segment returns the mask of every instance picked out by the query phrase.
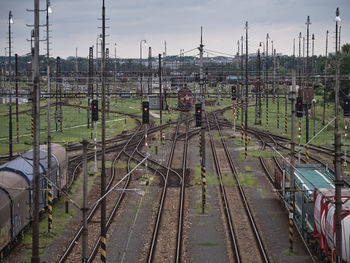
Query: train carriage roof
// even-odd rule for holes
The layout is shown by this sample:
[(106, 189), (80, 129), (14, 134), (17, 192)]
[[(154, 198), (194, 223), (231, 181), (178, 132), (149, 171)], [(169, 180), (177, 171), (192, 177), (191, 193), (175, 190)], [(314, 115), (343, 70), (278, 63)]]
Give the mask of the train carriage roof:
[[(32, 185), (31, 184), (33, 180), (33, 152), (32, 150), (28, 152), (27, 152), (14, 160), (11, 161), (4, 164), (4, 165), (0, 166), (0, 171), (8, 171), (13, 172), (22, 176), (26, 181), (28, 185)], [(46, 173), (47, 163), (47, 153), (44, 151), (40, 151), (39, 169), (39, 173), (42, 174)], [(56, 166), (57, 168), (57, 163)]]
[[(299, 164), (295, 166), (297, 170), (294, 170), (295, 180), (296, 185), (298, 186), (303, 190), (310, 195), (312, 195), (314, 188), (334, 188), (334, 182), (333, 184), (334, 175), (328, 170), (317, 164)], [(290, 172), (290, 165), (286, 165), (286, 170), (289, 175)]]

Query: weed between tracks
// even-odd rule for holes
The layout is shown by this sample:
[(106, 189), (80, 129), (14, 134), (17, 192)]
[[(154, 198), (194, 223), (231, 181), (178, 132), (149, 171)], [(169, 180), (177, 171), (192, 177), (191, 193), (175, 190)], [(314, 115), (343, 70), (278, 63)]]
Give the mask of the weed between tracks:
[[(261, 156), (261, 157), (266, 158), (272, 158), (274, 156), (274, 152), (270, 151), (265, 151), (251, 150), (247, 149), (249, 150), (247, 152), (248, 156), (257, 157), (257, 158)], [(241, 156), (241, 161), (246, 161), (245, 156), (245, 151), (243, 150), (239, 152), (240, 158)]]

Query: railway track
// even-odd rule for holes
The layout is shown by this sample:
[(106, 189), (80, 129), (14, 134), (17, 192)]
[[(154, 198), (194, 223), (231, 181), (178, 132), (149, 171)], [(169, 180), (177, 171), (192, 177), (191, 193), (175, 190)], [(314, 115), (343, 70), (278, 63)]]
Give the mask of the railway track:
[[(89, 251), (90, 249), (88, 262), (92, 262), (98, 250), (100, 243), (100, 233), (97, 222), (98, 222), (98, 217), (97, 212), (100, 207), (99, 203), (95, 203), (90, 210), (87, 218), (89, 230), (88, 229), (89, 237)], [(82, 233), (83, 226), (81, 225), (71, 241), (65, 250), (64, 254), (60, 258), (58, 262), (64, 262), (66, 261), (77, 262), (81, 260), (79, 248), (75, 245), (78, 244)], [(126, 180), (123, 186), (123, 190), (118, 194), (112, 193), (108, 198), (109, 204), (115, 204), (107, 208), (107, 213), (108, 217), (106, 227), (108, 229), (112, 219), (125, 194), (124, 190), (128, 187), (130, 180), (130, 175)], [(141, 125), (138, 130), (136, 130), (134, 134), (135, 136), (131, 136), (124, 146), (119, 152), (113, 160), (112, 165), (111, 175), (108, 182), (106, 187), (107, 191), (115, 184), (117, 180), (115, 174), (115, 166), (116, 162), (121, 156), (130, 143), (132, 141), (141, 127)], [(138, 139), (140, 144), (143, 138)], [(92, 240), (94, 242), (92, 245)]]
[[(219, 133), (221, 144), (223, 148), (220, 153), (219, 146), (214, 142), (212, 134), (211, 127), (209, 120), (209, 114), (206, 114), (209, 133), (209, 137), (216, 171), (220, 184), (220, 188), (223, 200), (224, 208), (230, 234), (235, 260), (237, 262), (268, 262), (270, 261), (255, 222), (242, 186), (241, 186), (237, 171), (233, 163), (232, 158), (225, 141), (218, 121), (214, 113), (212, 116), (212, 120), (216, 123), (216, 127)], [(230, 170), (235, 180), (237, 186), (232, 188), (230, 187), (225, 187), (223, 183), (223, 176), (222, 171), (223, 167)], [(239, 211), (244, 211), (246, 215), (239, 214)]]
[[(173, 138), (166, 168), (166, 173), (163, 177), (163, 186), (155, 223), (153, 231), (147, 258), (147, 262), (157, 261), (166, 259), (170, 261), (181, 262), (182, 233), (185, 187), (185, 177), (187, 153), (188, 133), (188, 120), (186, 119), (185, 133), (181, 134), (179, 133), (181, 120), (181, 116), (176, 126)], [(182, 152), (182, 164), (173, 166), (173, 164), (175, 153), (175, 148), (179, 146), (179, 139), (183, 137)], [(182, 174), (180, 175), (177, 171), (178, 169), (182, 169)]]

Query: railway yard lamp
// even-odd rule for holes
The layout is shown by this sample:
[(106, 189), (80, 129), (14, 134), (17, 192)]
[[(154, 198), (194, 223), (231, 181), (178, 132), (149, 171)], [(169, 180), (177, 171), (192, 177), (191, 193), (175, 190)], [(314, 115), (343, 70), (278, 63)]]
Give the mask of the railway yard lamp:
[(8, 46), (9, 54), (9, 160), (13, 159), (12, 158), (12, 152), (13, 148), (12, 139), (12, 92), (11, 83), (12, 79), (11, 56), (11, 24), (13, 24), (12, 12), (10, 10), (8, 19), (9, 29), (8, 33), (9, 35), (9, 48)]
[(335, 122), (334, 126), (335, 152), (335, 221), (336, 243), (336, 262), (338, 263), (342, 262), (342, 236), (341, 213), (342, 207), (341, 192), (341, 188), (343, 185), (342, 173), (341, 168), (341, 158), (340, 160), (341, 152), (341, 146), (340, 135), (338, 126), (339, 106), (339, 75), (340, 71), (339, 60), (339, 53), (340, 47), (338, 41), (339, 33), (339, 29), (338, 27), (341, 20), (339, 16), (339, 8), (336, 9), (335, 26), (335, 32), (336, 36), (335, 41), (336, 62), (335, 85)]

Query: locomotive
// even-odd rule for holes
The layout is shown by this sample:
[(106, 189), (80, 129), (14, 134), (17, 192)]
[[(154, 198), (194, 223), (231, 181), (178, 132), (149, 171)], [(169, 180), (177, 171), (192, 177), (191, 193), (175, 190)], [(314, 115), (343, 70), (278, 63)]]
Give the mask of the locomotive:
[(188, 88), (181, 88), (178, 92), (178, 110), (183, 111), (190, 111), (192, 107), (193, 96), (191, 90)]
[[(23, 232), (29, 226), (33, 213), (33, 191), (33, 149), (17, 158), (0, 166), (0, 251), (2, 252), (12, 244)], [(47, 145), (41, 145), (40, 150), (39, 167), (40, 173), (39, 177), (40, 183), (39, 206), (40, 210), (44, 210), (48, 204), (48, 194), (46, 190), (48, 187), (48, 181), (51, 180), (53, 187), (52, 194), (53, 198), (57, 198), (60, 190), (67, 184), (67, 154), (65, 148), (58, 144), (51, 144), (51, 173), (47, 175), (48, 158)]]

